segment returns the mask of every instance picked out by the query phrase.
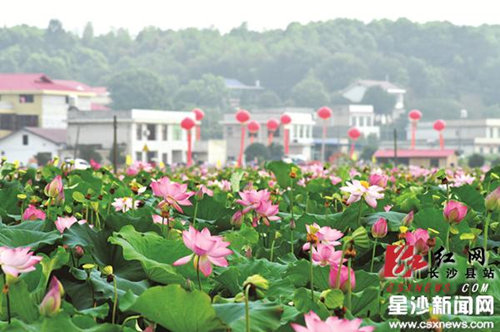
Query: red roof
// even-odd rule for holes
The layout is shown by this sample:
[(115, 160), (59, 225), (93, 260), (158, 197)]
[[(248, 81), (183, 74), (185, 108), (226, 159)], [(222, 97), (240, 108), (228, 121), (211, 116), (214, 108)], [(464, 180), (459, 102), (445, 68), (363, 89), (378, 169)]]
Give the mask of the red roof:
[[(448, 149), (439, 150), (437, 149), (416, 149), (414, 150), (402, 149), (397, 151), (397, 158), (437, 158), (441, 157), (444, 158), (454, 154), (456, 150)], [(375, 152), (374, 156), (377, 158), (394, 158), (394, 150), (390, 149), (386, 150), (379, 150)]]
[(100, 104), (96, 103), (91, 103), (91, 110), (94, 111), (108, 111), (112, 109), (110, 108), (105, 105)]
[(43, 90), (58, 91), (80, 91), (71, 87), (57, 83), (44, 74), (40, 73), (30, 74), (11, 73), (11, 74), (0, 73), (0, 91), (39, 91)]
[(88, 85), (87, 84), (72, 80), (63, 80), (55, 79), (57, 80), (52, 80), (56, 83), (70, 88), (78, 91), (85, 92), (90, 92), (102, 95), (103, 94), (107, 94), (107, 88), (101, 86), (97, 87), (93, 87)]

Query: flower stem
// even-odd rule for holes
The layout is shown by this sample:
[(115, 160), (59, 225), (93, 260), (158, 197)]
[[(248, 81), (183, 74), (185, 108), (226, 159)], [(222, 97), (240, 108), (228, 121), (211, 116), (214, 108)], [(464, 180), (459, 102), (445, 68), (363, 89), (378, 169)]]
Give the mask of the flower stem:
[(375, 241), (373, 246), (371, 262), (370, 267), (370, 272), (373, 272), (374, 260), (376, 249), (378, 238), (375, 238)]
[(340, 289), (340, 282), (341, 268), (343, 264), (344, 257), (345, 251), (345, 247), (343, 244), (342, 251), (340, 262), (338, 268), (336, 282), (335, 288), (338, 289)]
[(271, 245), (270, 254), (270, 262), (274, 261), (273, 260), (274, 252), (275, 241), (275, 237), (272, 241)]
[(246, 332), (250, 332), (250, 322), (249, 303), (249, 290), (251, 285), (250, 284), (245, 287), (245, 297), (244, 295), (245, 301), (245, 314), (246, 328)]
[(198, 208), (198, 200), (196, 199), (194, 212), (193, 219), (193, 227), (197, 228), (196, 227), (196, 223)]
[(361, 216), (362, 208), (362, 204), (360, 201), (359, 205), (359, 209), (357, 217), (357, 225), (360, 226), (361, 226)]
[(491, 214), (488, 210), (486, 220), (483, 232), (483, 245), (484, 251), (486, 258), (486, 263), (487, 261), (487, 249), (488, 235), (489, 225), (491, 218)]
[(294, 227), (295, 223), (294, 218), (294, 206), (293, 187), (293, 182), (291, 178), (290, 180), (290, 199), (291, 219), (290, 227), (291, 233), (290, 238), (291, 244), (290, 242), (291, 248), (291, 254), (294, 255)]
[(4, 290), (3, 290), (6, 296), (6, 304), (7, 308), (8, 324), (12, 323), (11, 322), (11, 313), (10, 304), (9, 287), (7, 281), (6, 275), (5, 272), (3, 276), (4, 282)]
[(348, 258), (348, 283), (347, 287), (348, 292), (347, 303), (347, 307), (350, 311), (352, 309), (351, 306), (352, 287), (351, 286), (351, 258)]
[(309, 251), (310, 255), (310, 280), (311, 298), (311, 299), (314, 304), (314, 284), (313, 267), (313, 263), (312, 250), (312, 246)]
[(446, 246), (445, 244), (447, 251), (451, 250), (449, 248), (449, 240), (451, 225), (450, 223), (446, 233)]
[(116, 278), (117, 277), (113, 276), (114, 298), (113, 308), (112, 315), (112, 324), (115, 324), (116, 318), (117, 303), (118, 299), (117, 284)]
[(202, 290), (200, 274), (199, 262), (200, 258), (199, 256), (195, 256), (195, 258), (197, 261), (196, 268), (197, 266), (197, 278), (200, 292)]

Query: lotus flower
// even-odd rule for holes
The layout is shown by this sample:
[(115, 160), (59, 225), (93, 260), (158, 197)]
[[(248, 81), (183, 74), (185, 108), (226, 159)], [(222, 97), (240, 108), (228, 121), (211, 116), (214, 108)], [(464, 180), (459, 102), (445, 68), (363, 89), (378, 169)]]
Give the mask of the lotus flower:
[(101, 164), (96, 161), (92, 159), (90, 161), (90, 165), (92, 168), (92, 169), (97, 171), (98, 170), (102, 167)]
[(52, 181), (45, 186), (44, 191), (45, 195), (51, 199), (55, 199), (57, 203), (64, 201), (64, 192), (62, 179), (61, 175), (57, 175)]
[[(334, 247), (330, 245), (319, 243), (317, 246), (312, 248), (312, 260), (315, 265), (325, 266), (334, 264), (338, 265), (340, 262), (342, 254), (341, 250), (336, 251)], [(346, 259), (343, 260), (346, 261)]]
[(65, 229), (68, 229), (75, 223), (83, 224), (86, 223), (86, 220), (82, 220), (78, 221), (74, 216), (69, 216), (71, 217), (58, 217), (56, 221), (55, 220), (55, 225), (57, 229), (61, 234), (63, 233)]
[(445, 207), (443, 211), (443, 214), (446, 220), (450, 223), (454, 223), (458, 224), (459, 223), (463, 220), (467, 213), (467, 206), (459, 202), (452, 200), (450, 200)]
[(113, 203), (111, 204), (115, 209), (116, 212), (121, 211), (124, 213), (131, 209), (135, 209), (139, 206), (139, 201), (135, 200), (135, 201), (130, 197), (124, 197), (122, 198), (115, 198)]
[(29, 204), (28, 208), (24, 211), (22, 218), (24, 220), (44, 220), (46, 219), (46, 215), (44, 211), (41, 210), (36, 208), (34, 205), (30, 204)]
[(412, 209), (402, 220), (402, 225), (406, 226), (407, 227), (411, 225), (414, 219), (414, 213)]
[(351, 321), (346, 319), (341, 319), (337, 317), (329, 317), (326, 321), (322, 321), (312, 310), (310, 313), (304, 315), (306, 327), (293, 323), (291, 325), (293, 329), (297, 332), (364, 332), (372, 332), (374, 329), (374, 327), (368, 326), (360, 328), (362, 321), (361, 319), (355, 319)]
[(151, 182), (151, 186), (154, 195), (164, 198), (163, 199), (159, 206), (161, 207), (165, 205), (165, 204), (174, 207), (178, 212), (183, 213), (181, 205), (186, 206), (192, 205), (189, 199), (195, 193), (187, 191), (187, 184), (181, 184), (176, 182), (172, 182), (166, 177), (164, 177), (159, 180)]
[(199, 269), (207, 278), (212, 272), (212, 264), (224, 267), (229, 266), (225, 256), (232, 254), (231, 250), (227, 248), (231, 243), (224, 241), (221, 236), (212, 236), (207, 228), (204, 228), (201, 232), (190, 226), (188, 231), (183, 231), (183, 240), (186, 247), (193, 251), (193, 254), (180, 258), (172, 264), (176, 266), (187, 264), (194, 256), (194, 264), (196, 269)]
[(335, 229), (333, 229), (327, 226), (320, 227), (317, 223), (310, 225), (306, 225), (306, 228), (308, 237), (308, 241), (303, 245), (302, 249), (305, 251), (309, 250), (312, 242), (316, 244), (321, 243), (334, 246), (341, 244), (338, 240), (343, 237), (343, 233)]
[[(341, 268), (340, 275), (340, 281), (339, 286), (342, 291), (346, 292), (348, 288), (349, 272), (349, 268), (342, 264), (336, 265), (338, 264), (332, 264), (330, 270), (330, 275), (329, 279), (330, 287), (337, 288), (337, 281), (338, 269)], [(353, 269), (351, 267), (350, 272), (351, 290), (353, 290), (356, 284), (355, 279), (355, 274)]]
[(257, 221), (261, 219), (262, 221), (263, 219), (264, 224), (268, 226), (270, 225), (269, 221), (276, 221), (281, 219), (277, 215), (279, 211), (279, 206), (277, 205), (273, 205), (269, 200), (267, 201), (262, 201), (255, 211), (257, 214), (253, 221), (253, 226), (256, 227), (257, 225)]
[(406, 232), (405, 236), (406, 242), (406, 243), (410, 245), (414, 245), (418, 253), (426, 254), (427, 253), (429, 248), (427, 242), (428, 238), (429, 240), (429, 235), (427, 230), (419, 228), (420, 229), (417, 229), (413, 232)]
[(381, 187), (383, 188), (387, 186), (388, 178), (388, 176), (384, 174), (374, 173), (372, 173), (369, 177), (368, 181), (371, 186), (376, 186)]
[(56, 315), (59, 311), (61, 306), (61, 298), (64, 292), (63, 286), (55, 276), (51, 280), (49, 290), (46, 294), (41, 303), (39, 307), (40, 314), (44, 316), (48, 316), (48, 317)]
[(379, 192), (384, 189), (375, 185), (370, 186), (368, 182), (364, 181), (353, 180), (352, 182), (346, 182), (347, 186), (341, 187), (340, 189), (345, 192), (350, 193), (350, 195), (347, 201), (347, 204), (351, 204), (360, 200), (364, 198), (367, 204), (376, 209), (377, 203), (377, 199), (380, 199), (384, 197), (384, 194)]
[(319, 318), (319, 316), (312, 311), (308, 312), (310, 313), (304, 315), (306, 326), (302, 326), (292, 322), (291, 326), (295, 332), (370, 332), (374, 331), (374, 327), (370, 326), (360, 327), (362, 320), (360, 319), (349, 320), (345, 319), (341, 319), (337, 317), (330, 317), (323, 321)]
[(242, 192), (239, 192), (241, 199), (236, 200), (236, 202), (244, 206), (243, 213), (244, 214), (248, 212), (253, 209), (255, 209), (259, 206), (262, 201), (268, 201), (270, 198), (270, 192), (266, 189), (258, 191), (254, 190), (246, 190)]
[(20, 248), (16, 248), (0, 247), (0, 263), (1, 267), (5, 274), (8, 274), (17, 277), (20, 273), (24, 273), (36, 270), (34, 266), (43, 259), (39, 256), (33, 256), (34, 252), (30, 252), (30, 247)]
[(201, 184), (200, 184), (197, 191), (195, 195), (197, 199), (202, 199), (205, 194), (211, 197), (213, 196), (213, 191), (206, 187), (205, 185)]
[(371, 231), (373, 237), (376, 238), (382, 238), (386, 236), (388, 231), (387, 221), (383, 218), (379, 218), (372, 226)]

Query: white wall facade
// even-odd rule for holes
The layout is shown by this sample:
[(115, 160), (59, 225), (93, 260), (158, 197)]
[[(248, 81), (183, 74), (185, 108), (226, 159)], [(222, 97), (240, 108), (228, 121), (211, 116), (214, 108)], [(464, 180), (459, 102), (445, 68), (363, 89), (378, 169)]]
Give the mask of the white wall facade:
[(39, 126), (43, 128), (54, 128), (63, 129), (67, 128), (67, 115), (68, 105), (66, 102), (66, 96), (56, 95), (48, 95), (46, 94), (41, 96), (42, 100), (42, 112)]
[[(27, 165), (30, 159), (32, 159), (37, 153), (41, 152), (46, 153), (44, 152), (51, 153), (52, 158), (58, 154), (60, 146), (52, 142), (25, 130), (20, 130), (0, 140), (0, 155), (7, 158), (7, 160), (11, 162), (18, 160), (23, 165)], [(26, 136), (27, 141), (23, 141), (23, 136)]]

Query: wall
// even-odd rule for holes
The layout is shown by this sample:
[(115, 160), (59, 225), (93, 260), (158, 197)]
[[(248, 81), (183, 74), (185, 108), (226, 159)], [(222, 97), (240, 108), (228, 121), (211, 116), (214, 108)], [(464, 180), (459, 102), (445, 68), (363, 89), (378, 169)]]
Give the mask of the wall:
[[(21, 130), (0, 141), (0, 155), (3, 151), (5, 157), (10, 161), (19, 160), (23, 165), (27, 165), (28, 161), (39, 152), (50, 152), (52, 156), (58, 155), (58, 146), (55, 144), (29, 132)], [(28, 135), (28, 145), (22, 145), (23, 135)]]

